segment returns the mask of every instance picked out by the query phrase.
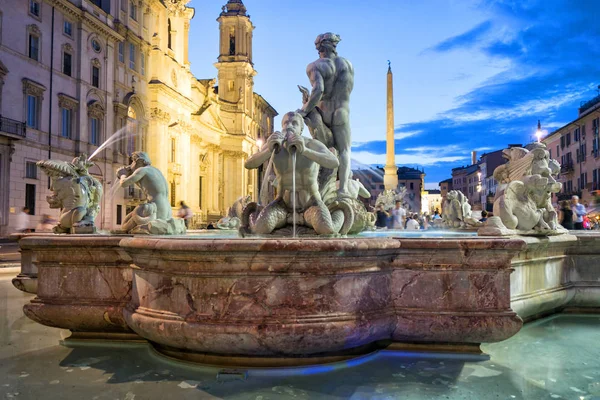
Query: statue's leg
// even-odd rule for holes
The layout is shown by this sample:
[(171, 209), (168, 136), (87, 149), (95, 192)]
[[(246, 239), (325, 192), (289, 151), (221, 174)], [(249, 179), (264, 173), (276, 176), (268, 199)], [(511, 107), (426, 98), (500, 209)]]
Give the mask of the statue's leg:
[(250, 215), (250, 229), (253, 234), (270, 234), (276, 229), (284, 227), (286, 224), (288, 211), (282, 199), (276, 199), (261, 210), (257, 217), (255, 219)]
[(351, 168), (350, 156), (351, 140), (351, 131), (349, 121), (349, 113), (347, 109), (341, 108), (336, 110), (333, 116), (333, 120), (332, 131), (336, 147), (339, 153), (339, 165), (338, 174), (340, 183), (338, 191), (339, 196), (343, 197), (345, 196), (349, 197), (349, 193), (347, 187), (347, 183), (350, 178), (352, 173)]
[(330, 235), (338, 232), (334, 228), (334, 224), (332, 220), (332, 217), (328, 209), (323, 202), (317, 202), (317, 204), (310, 207), (304, 213), (304, 217), (305, 221), (308, 226), (313, 228), (317, 234), (322, 235)]
[(86, 225), (86, 221), (84, 221), (84, 219), (87, 213), (87, 208), (85, 207), (77, 207), (70, 212), (72, 212), (71, 217), (71, 226), (74, 227), (85, 225)]

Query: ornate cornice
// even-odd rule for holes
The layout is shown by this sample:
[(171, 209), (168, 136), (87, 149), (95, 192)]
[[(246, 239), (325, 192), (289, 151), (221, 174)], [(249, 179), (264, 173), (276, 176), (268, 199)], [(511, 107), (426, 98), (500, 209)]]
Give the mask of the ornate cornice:
[(27, 31), (30, 33), (32, 33), (39, 36), (41, 35), (41, 31), (37, 25), (35, 24), (31, 24), (27, 26)]
[(61, 93), (58, 94), (59, 103), (59, 107), (73, 110), (77, 109), (79, 103), (78, 100), (65, 94)]
[(26, 95), (32, 95), (37, 97), (41, 97), (43, 100), (43, 95), (46, 89), (47, 88), (43, 85), (29, 79), (25, 78), (22, 79), (23, 89), (23, 93)]
[(98, 58), (95, 58), (91, 60), (92, 65), (98, 68), (102, 67), (101, 66), (101, 63)]
[(100, 33), (106, 37), (110, 40), (118, 42), (124, 41), (124, 37), (115, 30), (99, 20), (94, 16), (87, 12), (84, 12), (82, 16), (82, 21), (87, 24), (91, 26), (94, 30)]
[(56, 7), (64, 14), (68, 16), (76, 18), (80, 20), (83, 14), (83, 10), (77, 7), (67, 0), (46, 0), (52, 5)]
[(237, 158), (241, 158), (246, 157), (249, 155), (248, 154), (242, 151), (224, 150), (223, 151), (223, 155), (226, 157)]
[(183, 15), (186, 11), (186, 4), (191, 0), (164, 0), (164, 2), (168, 10), (169, 15), (176, 16), (178, 17)]
[(150, 119), (154, 119), (165, 122), (169, 122), (171, 118), (170, 114), (158, 108), (152, 108), (150, 114)]
[(94, 101), (90, 103), (89, 103), (87, 108), (88, 116), (94, 118), (103, 119), (105, 115), (105, 110), (104, 108), (99, 101)]
[(73, 48), (71, 44), (67, 43), (66, 43), (62, 45), (63, 52), (73, 53)]

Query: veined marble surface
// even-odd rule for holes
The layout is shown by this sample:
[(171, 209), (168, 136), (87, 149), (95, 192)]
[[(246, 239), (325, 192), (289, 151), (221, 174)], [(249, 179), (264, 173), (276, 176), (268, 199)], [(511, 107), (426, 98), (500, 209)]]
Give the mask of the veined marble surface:
[(0, 277), (0, 398), (25, 399), (145, 399), (388, 399), (392, 398), (421, 399), (596, 399), (600, 394), (600, 315), (558, 315), (528, 324), (515, 336), (503, 342), (483, 346), (490, 357), (488, 361), (400, 352), (380, 352), (373, 356), (332, 365), (278, 370), (245, 370), (229, 375), (216, 368), (186, 366), (153, 356), (146, 345), (66, 348), (55, 343), (69, 332), (36, 324), (23, 315), (22, 306), (34, 297), (12, 287), (9, 276)]

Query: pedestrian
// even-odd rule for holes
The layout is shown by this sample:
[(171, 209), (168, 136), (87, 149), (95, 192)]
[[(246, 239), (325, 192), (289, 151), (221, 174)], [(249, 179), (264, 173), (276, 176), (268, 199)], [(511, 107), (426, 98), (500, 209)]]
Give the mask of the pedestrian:
[(392, 228), (395, 229), (404, 229), (405, 222), (406, 216), (406, 212), (401, 206), (401, 201), (397, 201), (396, 200), (395, 207), (392, 211)]
[(376, 216), (376, 221), (375, 226), (378, 228), (387, 228), (389, 215), (385, 210), (384, 204), (380, 203), (377, 207)]
[(184, 202), (185, 201), (181, 201), (180, 204), (180, 208), (178, 212), (178, 217), (184, 219), (184, 222), (187, 230), (189, 227), (189, 222), (192, 217), (193, 217), (193, 213), (190, 207), (187, 206)]
[(560, 222), (563, 227), (568, 230), (574, 230), (573, 219), (573, 212), (570, 206), (568, 201), (565, 200), (560, 203), (560, 210), (559, 208), (560, 216)]
[(583, 223), (583, 218), (587, 213), (585, 206), (579, 202), (579, 196), (573, 195), (571, 201), (571, 207), (573, 214), (574, 228), (577, 230), (584, 230)]
[(43, 214), (42, 220), (38, 225), (36, 228), (36, 232), (52, 232), (53, 228), (56, 224), (56, 220), (54, 220), (51, 216), (47, 214)]
[(486, 222), (488, 218), (488, 212), (486, 210), (482, 210), (481, 215), (482, 218), (478, 221), (482, 222)]
[(29, 208), (25, 207), (23, 207), (21, 213), (17, 214), (16, 221), (16, 228), (18, 232), (24, 233), (31, 232), (30, 221), (30, 212)]
[(413, 214), (413, 215), (408, 217), (406, 223), (406, 229), (409, 230), (419, 230), (420, 228), (420, 226), (418, 220), (418, 216), (417, 214)]

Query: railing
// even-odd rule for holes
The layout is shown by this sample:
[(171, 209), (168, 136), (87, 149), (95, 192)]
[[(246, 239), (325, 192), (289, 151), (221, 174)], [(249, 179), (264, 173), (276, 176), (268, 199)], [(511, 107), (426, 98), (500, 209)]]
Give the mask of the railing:
[(570, 173), (574, 171), (574, 166), (572, 162), (570, 162), (563, 165), (561, 165), (560, 173), (563, 174)]
[(8, 133), (8, 134), (25, 138), (26, 136), (26, 123), (18, 121), (8, 118), (0, 116), (0, 132)]
[(600, 94), (592, 99), (586, 102), (582, 102), (579, 109), (579, 113), (582, 113), (594, 106), (598, 103), (600, 102)]

